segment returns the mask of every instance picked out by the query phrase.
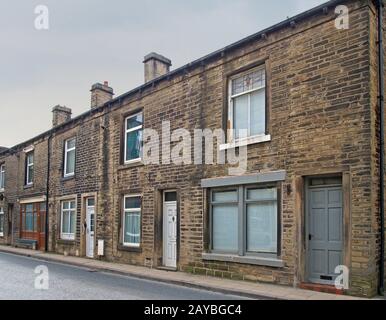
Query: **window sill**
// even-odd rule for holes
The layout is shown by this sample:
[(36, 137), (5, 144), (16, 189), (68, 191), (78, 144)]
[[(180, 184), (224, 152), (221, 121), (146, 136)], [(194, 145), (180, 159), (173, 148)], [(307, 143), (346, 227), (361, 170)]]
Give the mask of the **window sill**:
[(24, 190), (33, 188), (35, 186), (32, 184), (27, 184), (29, 185), (24, 185), (23, 190), (24, 188)]
[(202, 255), (202, 259), (208, 261), (214, 261), (231, 262), (243, 264), (249, 264), (253, 265), (273, 267), (278, 268), (282, 268), (284, 267), (284, 263), (282, 260), (273, 258), (254, 257), (246, 256), (240, 256), (221, 254), (203, 253)]
[(118, 170), (122, 170), (129, 169), (131, 168), (144, 166), (144, 162), (143, 164), (142, 159), (139, 160), (130, 162), (128, 162), (123, 164), (118, 167)]
[(76, 241), (74, 240), (68, 240), (62, 239), (58, 239), (57, 242), (57, 244), (70, 245), (75, 245), (76, 243)]
[(1, 190), (0, 188), (0, 193), (4, 193), (5, 191), (5, 189), (3, 187)]
[(63, 182), (75, 179), (75, 175), (69, 175), (71, 176), (66, 176), (61, 178), (61, 182)]
[(271, 135), (258, 135), (260, 136), (255, 136), (244, 138), (241, 139), (231, 143), (225, 144), (220, 145), (220, 151), (224, 151), (230, 149), (234, 149), (238, 147), (241, 147), (250, 145), (263, 143), (272, 141), (271, 140)]
[(126, 246), (121, 244), (119, 245), (118, 246), (118, 250), (121, 251), (137, 253), (142, 253), (142, 248), (140, 247), (136, 247)]

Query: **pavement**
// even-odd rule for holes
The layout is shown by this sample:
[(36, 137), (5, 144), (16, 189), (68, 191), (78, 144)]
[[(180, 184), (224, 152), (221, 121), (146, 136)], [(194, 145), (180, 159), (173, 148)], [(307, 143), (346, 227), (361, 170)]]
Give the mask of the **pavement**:
[[(224, 279), (163, 270), (123, 264), (113, 263), (85, 258), (61, 255), (53, 253), (49, 253), (0, 245), (0, 252), (37, 259), (41, 261), (57, 263), (84, 268), (88, 270), (118, 275), (176, 286), (199, 290), (210, 291), (214, 293), (255, 299), (296, 300), (366, 300), (357, 297), (337, 295), (312, 291), (296, 288), (276, 285)], [(0, 257), (0, 263), (2, 258)]]

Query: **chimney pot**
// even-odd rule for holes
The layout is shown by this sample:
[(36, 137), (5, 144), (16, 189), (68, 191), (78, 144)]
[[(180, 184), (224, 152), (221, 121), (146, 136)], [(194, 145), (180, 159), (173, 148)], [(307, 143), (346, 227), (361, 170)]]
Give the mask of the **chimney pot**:
[(52, 123), (53, 127), (59, 126), (60, 125), (70, 120), (71, 119), (72, 111), (71, 109), (64, 106), (56, 105), (58, 106), (53, 107), (52, 111), (53, 115)]
[(104, 104), (112, 99), (114, 95), (113, 88), (109, 87), (108, 81), (104, 81), (104, 83), (103, 84), (99, 83), (94, 84), (91, 89), (91, 108), (95, 108), (100, 106)]
[(145, 83), (146, 83), (164, 75), (170, 72), (170, 68), (172, 65), (171, 60), (161, 55), (154, 52), (152, 52), (144, 57), (144, 61), (143, 62), (145, 66), (145, 71), (144, 69), (145, 77)]

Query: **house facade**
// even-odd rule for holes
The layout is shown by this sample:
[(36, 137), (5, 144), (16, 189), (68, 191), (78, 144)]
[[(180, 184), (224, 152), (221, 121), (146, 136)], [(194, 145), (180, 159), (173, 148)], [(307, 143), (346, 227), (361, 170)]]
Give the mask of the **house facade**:
[[(349, 294), (373, 297), (380, 286), (381, 255), (380, 160), (380, 124), (378, 79), (377, 8), (374, 0), (332, 1), (254, 35), (178, 69), (170, 72), (171, 60), (153, 53), (145, 57), (145, 84), (113, 99), (113, 90), (107, 83), (94, 85), (91, 90), (91, 110), (73, 119), (69, 108), (58, 106), (53, 109), (53, 128), (38, 137), (0, 153), (0, 243), (104, 260), (233, 279), (314, 288), (332, 288), (338, 274), (337, 267), (344, 266), (349, 269)], [(340, 29), (335, 9), (343, 4), (348, 11), (349, 27)], [(228, 161), (246, 151), (246, 165), (240, 173), (230, 174), (240, 163)], [(214, 134), (195, 144), (198, 130), (205, 130)], [(159, 134), (152, 144), (147, 140), (148, 128)], [(153, 151), (156, 156), (149, 163), (144, 160)], [(213, 161), (206, 161), (212, 147), (214, 151)]]

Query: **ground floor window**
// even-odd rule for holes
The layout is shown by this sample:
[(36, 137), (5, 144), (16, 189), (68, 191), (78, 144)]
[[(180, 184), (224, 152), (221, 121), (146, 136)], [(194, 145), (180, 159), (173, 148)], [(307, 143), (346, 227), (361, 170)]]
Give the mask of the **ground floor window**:
[(123, 245), (127, 246), (136, 247), (140, 247), (141, 229), (141, 196), (131, 196), (129, 195), (124, 197), (123, 212)]
[(75, 200), (67, 200), (61, 202), (61, 239), (66, 240), (75, 240), (76, 222), (76, 204)]
[(211, 213), (210, 217), (211, 231), (211, 250), (216, 253), (222, 253), (239, 255), (243, 256), (248, 255), (255, 255), (263, 253), (268, 254), (278, 254), (278, 190), (277, 186), (247, 186), (237, 186), (224, 189), (213, 189), (210, 193)]
[(2, 207), (0, 207), (0, 237), (3, 237), (4, 235), (4, 211)]

